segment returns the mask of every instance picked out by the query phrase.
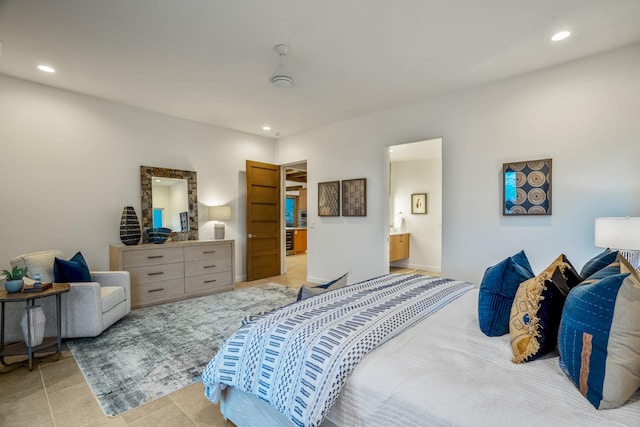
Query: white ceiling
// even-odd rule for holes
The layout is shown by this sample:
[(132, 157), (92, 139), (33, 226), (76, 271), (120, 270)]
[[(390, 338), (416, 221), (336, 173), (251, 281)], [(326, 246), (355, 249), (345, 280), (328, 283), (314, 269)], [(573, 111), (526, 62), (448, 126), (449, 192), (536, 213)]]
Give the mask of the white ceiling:
[[(531, 71), (640, 41), (640, 0), (268, 0), (0, 0), (0, 73), (222, 127), (270, 137), (283, 136), (447, 91)], [(295, 81), (294, 88), (275, 88), (269, 80), (280, 60), (272, 48), (280, 42), (291, 46), (285, 63)], [(559, 29), (571, 29), (572, 37), (554, 45), (548, 38)], [(34, 67), (43, 62), (57, 68), (56, 74), (44, 74)], [(262, 131), (262, 125), (271, 125), (272, 131)]]

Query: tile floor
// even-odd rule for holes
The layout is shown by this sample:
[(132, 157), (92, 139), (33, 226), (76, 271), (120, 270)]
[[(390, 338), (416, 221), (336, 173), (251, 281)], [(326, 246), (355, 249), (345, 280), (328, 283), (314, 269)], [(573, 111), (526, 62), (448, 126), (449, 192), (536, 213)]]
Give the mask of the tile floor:
[[(43, 361), (35, 366), (31, 372), (22, 367), (11, 369), (8, 373), (0, 374), (0, 427), (76, 427), (91, 426), (172, 427), (176, 426), (221, 427), (233, 427), (232, 423), (224, 420), (217, 405), (213, 405), (204, 397), (202, 383), (197, 383), (115, 417), (108, 417), (103, 413), (70, 352), (65, 348), (58, 361)], [(287, 256), (287, 274), (250, 282), (241, 282), (236, 284), (237, 288), (253, 286), (271, 282), (297, 288), (306, 282), (306, 255)], [(392, 272), (418, 272), (413, 270), (392, 268)]]
[[(35, 366), (31, 372), (25, 367), (17, 367), (6, 373), (0, 373), (0, 427), (99, 427), (103, 426), (162, 427), (188, 426), (233, 427), (232, 423), (223, 419), (218, 406), (211, 403), (204, 397), (202, 383), (197, 383), (114, 417), (104, 415), (71, 354), (66, 347), (58, 361), (43, 361)], [(251, 282), (236, 283), (237, 288), (258, 285), (271, 282), (298, 288), (306, 282), (306, 255), (287, 256), (287, 274)]]

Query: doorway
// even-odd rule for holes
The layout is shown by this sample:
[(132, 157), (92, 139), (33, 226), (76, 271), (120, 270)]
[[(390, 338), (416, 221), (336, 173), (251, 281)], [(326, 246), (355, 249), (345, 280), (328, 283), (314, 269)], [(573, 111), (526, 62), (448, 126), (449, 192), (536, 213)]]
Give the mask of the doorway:
[(282, 269), (284, 275), (291, 270), (306, 272), (307, 263), (306, 259), (307, 246), (307, 160), (281, 165), (284, 185), (283, 216), (283, 231), (284, 253)]
[(386, 231), (388, 234), (389, 272), (425, 272), (431, 275), (441, 275), (442, 233), (442, 138), (388, 146), (388, 227)]

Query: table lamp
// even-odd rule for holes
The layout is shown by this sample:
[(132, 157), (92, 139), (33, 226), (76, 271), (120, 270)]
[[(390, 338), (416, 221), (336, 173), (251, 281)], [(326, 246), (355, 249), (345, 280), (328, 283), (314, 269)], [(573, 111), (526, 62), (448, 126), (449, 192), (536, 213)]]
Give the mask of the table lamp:
[(640, 217), (601, 217), (595, 219), (595, 247), (610, 248), (619, 251), (629, 262), (634, 268), (638, 269), (639, 265), (640, 235)]
[(214, 225), (214, 238), (217, 240), (224, 239), (225, 235), (225, 224), (221, 221), (230, 220), (231, 218), (231, 207), (227, 205), (222, 206), (210, 206), (208, 209), (209, 216), (209, 220), (217, 221)]

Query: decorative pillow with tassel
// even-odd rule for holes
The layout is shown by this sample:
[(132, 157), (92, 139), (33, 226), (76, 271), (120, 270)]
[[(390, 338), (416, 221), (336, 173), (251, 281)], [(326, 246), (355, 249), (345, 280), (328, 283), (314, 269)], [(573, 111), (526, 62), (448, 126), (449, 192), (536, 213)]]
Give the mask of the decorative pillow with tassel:
[(569, 291), (581, 282), (582, 278), (563, 253), (540, 274), (520, 284), (511, 309), (509, 328), (514, 363), (522, 363), (537, 359), (555, 349), (557, 342), (557, 336), (564, 303)]

